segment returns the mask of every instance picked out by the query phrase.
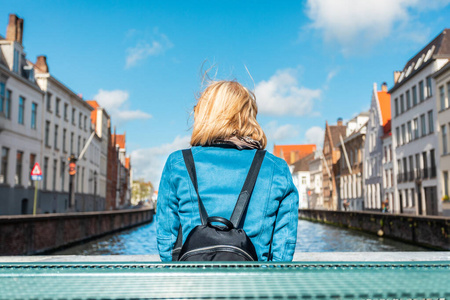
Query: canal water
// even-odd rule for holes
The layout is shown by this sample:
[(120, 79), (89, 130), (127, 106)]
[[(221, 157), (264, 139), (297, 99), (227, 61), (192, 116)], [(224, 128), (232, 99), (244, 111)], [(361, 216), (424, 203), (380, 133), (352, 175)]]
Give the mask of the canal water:
[[(361, 232), (309, 221), (299, 220), (298, 225), (298, 235), (296, 248), (296, 252), (367, 252), (390, 251), (429, 251), (429, 249), (400, 242), (386, 238), (383, 238)], [(155, 220), (151, 223), (147, 224), (100, 238), (90, 242), (53, 253), (53, 255), (145, 255), (158, 254), (156, 242), (156, 231)]]

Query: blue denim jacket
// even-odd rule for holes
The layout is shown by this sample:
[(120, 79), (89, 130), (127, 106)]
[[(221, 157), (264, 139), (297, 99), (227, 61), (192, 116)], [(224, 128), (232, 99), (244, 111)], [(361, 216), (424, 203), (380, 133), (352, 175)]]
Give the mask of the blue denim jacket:
[[(274, 229), (272, 250), (273, 256), (273, 261), (291, 261), (294, 253), (297, 235), (298, 213), (298, 193), (293, 183), (287, 163), (283, 160), (267, 152), (260, 170), (245, 218), (243, 228), (255, 246), (259, 261), (267, 261), (271, 237)], [(219, 216), (229, 219), (231, 215), (248, 172), (256, 150), (239, 150), (235, 148), (209, 146), (211, 147), (193, 147), (192, 151), (196, 169), (199, 193), (209, 216)], [(169, 156), (163, 171), (158, 193), (157, 208), (157, 242), (160, 255), (162, 261), (171, 261), (171, 256), (181, 222), (183, 235), (183, 243), (190, 232), (194, 227), (201, 224), (196, 193), (185, 165), (181, 151), (176, 151)]]

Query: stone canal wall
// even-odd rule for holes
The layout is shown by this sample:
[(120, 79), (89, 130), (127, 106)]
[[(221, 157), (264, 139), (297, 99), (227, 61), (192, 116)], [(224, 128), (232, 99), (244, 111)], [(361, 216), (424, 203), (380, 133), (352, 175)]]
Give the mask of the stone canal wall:
[(24, 255), (44, 253), (56, 249), (85, 241), (111, 233), (153, 221), (154, 210), (145, 208), (147, 209), (135, 209), (115, 211), (59, 214), (49, 214), (32, 216), (28, 215), (12, 216), (0, 216), (0, 255)]
[(450, 250), (450, 218), (446, 217), (399, 215), (386, 213), (368, 212), (311, 210), (299, 210), (299, 218), (307, 220), (325, 223), (363, 231), (384, 236), (427, 247), (444, 250)]

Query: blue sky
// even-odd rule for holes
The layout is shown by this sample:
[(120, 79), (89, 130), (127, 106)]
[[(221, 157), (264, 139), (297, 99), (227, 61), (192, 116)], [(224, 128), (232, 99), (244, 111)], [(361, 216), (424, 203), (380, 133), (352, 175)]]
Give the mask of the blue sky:
[(35, 61), (37, 55), (46, 55), (51, 73), (77, 93), (83, 94), (84, 99), (96, 99), (109, 111), (118, 133), (127, 132), (127, 150), (131, 157), (135, 178), (145, 178), (157, 185), (164, 162), (170, 152), (187, 146), (193, 119), (190, 115), (197, 93), (201, 90), (202, 66), (212, 67), (217, 79), (236, 79), (251, 89), (255, 89), (260, 112), (258, 119), (269, 139), (269, 152), (277, 144), (322, 143), (325, 120), (334, 124), (338, 117), (348, 119), (369, 107), (373, 83), (387, 82), (390, 88), (393, 83), (393, 71), (402, 69), (406, 61), (445, 28), (449, 27), (450, 1), (392, 0), (225, 1), (0, 1), (3, 12), (0, 16), (0, 34), (5, 35), (9, 12), (24, 18), (24, 44), (28, 59)]

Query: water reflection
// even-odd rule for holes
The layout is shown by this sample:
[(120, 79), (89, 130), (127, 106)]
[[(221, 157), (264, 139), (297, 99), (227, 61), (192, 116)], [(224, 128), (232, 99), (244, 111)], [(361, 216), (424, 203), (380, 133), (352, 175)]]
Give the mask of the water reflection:
[[(345, 229), (328, 225), (299, 220), (298, 225), (298, 236), (296, 248), (296, 252), (366, 252), (389, 251), (428, 251), (428, 249), (395, 241), (387, 238), (381, 238), (358, 231)], [(139, 227), (124, 231), (95, 240), (85, 244), (76, 246), (60, 251), (53, 253), (55, 255), (139, 255), (158, 254), (156, 243), (156, 229), (155, 222), (153, 222)]]

